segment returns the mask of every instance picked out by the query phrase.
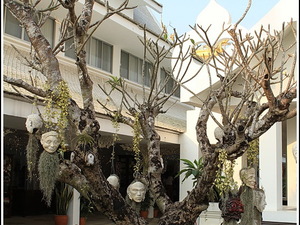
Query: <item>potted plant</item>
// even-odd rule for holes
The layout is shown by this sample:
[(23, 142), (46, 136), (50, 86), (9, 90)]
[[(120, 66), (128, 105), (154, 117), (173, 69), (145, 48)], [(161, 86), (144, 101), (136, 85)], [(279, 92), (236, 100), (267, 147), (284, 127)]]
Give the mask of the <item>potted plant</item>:
[(153, 214), (154, 218), (159, 218), (159, 215), (160, 211), (156, 203), (154, 205), (154, 213)]
[(58, 182), (56, 185), (55, 189), (56, 197), (56, 210), (55, 221), (55, 225), (67, 225), (68, 223), (68, 217), (67, 213), (70, 201), (73, 195), (73, 192), (71, 188), (66, 184), (62, 182)]
[(86, 198), (82, 196), (80, 198), (80, 225), (84, 225), (86, 224), (86, 220), (88, 215), (93, 213), (94, 209), (92, 202), (90, 201), (91, 200)]
[(141, 202), (141, 206), (140, 215), (145, 218), (148, 218), (148, 210), (150, 206), (151, 202), (149, 191), (147, 191), (145, 195), (145, 197), (144, 201)]

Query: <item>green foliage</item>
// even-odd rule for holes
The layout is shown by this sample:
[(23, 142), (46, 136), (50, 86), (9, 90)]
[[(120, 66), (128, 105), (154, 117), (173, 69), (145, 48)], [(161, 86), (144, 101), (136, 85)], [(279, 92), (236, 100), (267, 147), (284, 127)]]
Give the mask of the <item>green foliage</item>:
[(139, 121), (139, 113), (136, 113), (134, 122), (133, 131), (133, 144), (134, 158), (136, 162), (135, 166), (134, 167), (134, 172), (139, 172), (141, 167), (140, 156), (140, 150), (141, 132), (141, 127)]
[(58, 175), (59, 169), (59, 158), (57, 153), (53, 153), (51, 154), (45, 151), (43, 151), (40, 156), (38, 167), (40, 185), (40, 189), (41, 189), (43, 193), (43, 197), (49, 207), (51, 204), (52, 194), (54, 190), (55, 186), (56, 179)]
[(56, 197), (56, 214), (59, 215), (66, 215), (69, 206), (70, 200), (71, 200), (73, 196), (73, 192), (71, 188), (66, 184), (62, 182), (58, 182), (55, 189)]
[(247, 150), (247, 161), (249, 166), (251, 167), (255, 165), (258, 165), (259, 153), (259, 140), (257, 139), (254, 140), (249, 143), (249, 148)]
[(39, 146), (37, 138), (33, 134), (29, 134), (29, 137), (28, 142), (26, 148), (26, 154), (27, 164), (28, 176), (29, 180), (33, 180), (33, 177), (37, 175), (36, 173), (37, 163), (38, 162), (37, 157), (37, 153), (39, 149)]
[(95, 209), (94, 208), (93, 204), (90, 199), (84, 198), (86, 197), (81, 196), (80, 199), (80, 217), (86, 217), (94, 212)]
[[(184, 162), (185, 168), (180, 171), (179, 172), (175, 177), (177, 177), (181, 175), (181, 174), (185, 174), (184, 179), (181, 181), (183, 182), (189, 177), (192, 175), (193, 176), (192, 180), (194, 180), (193, 182), (193, 186), (195, 186), (199, 177), (202, 175), (203, 167), (203, 161), (202, 157), (197, 160), (195, 159), (193, 162), (187, 159), (180, 159)], [(215, 185), (213, 185), (208, 193), (208, 197), (209, 201), (216, 202), (218, 202), (220, 199), (220, 192), (219, 188)]]
[(218, 169), (214, 183), (214, 184), (217, 188), (218, 189), (221, 196), (224, 196), (225, 194), (237, 189), (237, 184), (234, 180), (233, 177), (235, 161), (231, 161), (227, 160), (227, 154), (226, 150), (220, 150), (219, 155), (219, 160)]
[[(70, 101), (69, 103), (70, 96), (68, 86), (66, 82), (65, 81), (61, 81), (58, 85), (56, 89), (57, 90), (50, 91), (49, 94), (45, 99), (44, 103), (46, 104), (45, 109), (45, 122), (46, 127), (52, 129), (56, 130), (56, 126), (58, 128), (58, 132), (62, 141), (62, 147), (65, 144), (64, 135), (65, 128), (67, 127), (68, 121), (67, 119), (69, 107)], [(46, 86), (45, 89), (50, 90), (50, 87)]]
[(122, 82), (122, 79), (120, 77), (114, 76), (111, 75), (109, 80), (106, 82), (109, 83), (112, 87), (114, 89), (119, 86), (121, 86)]
[(81, 145), (85, 146), (89, 145), (91, 146), (94, 142), (94, 141), (93, 137), (88, 134), (85, 132), (81, 133), (76, 136), (76, 141), (77, 145)]
[(183, 163), (185, 166), (185, 168), (180, 171), (179, 172), (175, 177), (177, 177), (184, 173), (185, 175), (183, 180), (181, 181), (183, 182), (189, 177), (192, 175), (193, 175), (192, 181), (193, 180), (194, 180), (193, 185), (194, 187), (197, 182), (198, 178), (200, 177), (202, 173), (203, 167), (202, 157), (200, 157), (197, 161), (195, 158), (194, 162), (191, 161), (187, 159), (179, 159), (184, 162)]

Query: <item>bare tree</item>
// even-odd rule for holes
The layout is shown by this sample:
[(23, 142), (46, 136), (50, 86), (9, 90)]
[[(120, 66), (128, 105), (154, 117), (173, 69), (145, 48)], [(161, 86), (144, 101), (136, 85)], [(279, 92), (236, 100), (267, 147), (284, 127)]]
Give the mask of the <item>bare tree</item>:
[[(209, 48), (208, 56), (197, 54), (198, 46), (184, 50), (183, 46), (191, 40), (185, 37), (178, 37), (175, 32), (175, 39), (163, 48), (160, 43), (164, 38), (165, 33), (155, 40), (148, 39), (146, 33), (142, 42), (144, 46), (144, 80), (149, 71), (149, 88), (144, 86), (142, 96), (136, 96), (131, 93), (124, 79), (112, 77), (110, 81), (110, 87), (98, 84), (108, 98), (113, 91), (121, 92), (121, 102), (117, 103), (111, 98), (109, 103), (115, 103), (114, 111), (104, 102), (99, 101), (112, 119), (129, 125), (135, 129), (141, 128), (143, 138), (147, 143), (147, 149), (137, 149), (142, 156), (142, 163), (136, 171), (140, 172), (139, 179), (148, 186), (152, 197), (163, 214), (159, 221), (159, 225), (180, 224), (194, 224), (197, 218), (209, 206), (208, 194), (215, 181), (219, 165), (223, 163), (219, 157), (221, 151), (226, 153), (226, 159), (232, 161), (243, 155), (247, 150), (251, 141), (257, 139), (277, 122), (286, 120), (296, 115), (296, 109), (291, 109), (291, 102), (296, 96), (296, 82), (294, 73), (296, 62), (296, 52), (292, 52), (295, 47), (296, 33), (292, 21), (279, 32), (272, 32), (263, 28), (252, 37), (248, 34), (244, 36), (237, 29), (238, 22), (234, 27), (224, 27), (215, 43), (210, 42), (208, 30), (196, 25), (193, 29)], [(60, 1), (42, 12), (47, 18), (50, 11), (62, 6), (68, 10), (68, 18), (62, 22), (60, 43), (52, 49), (40, 29), (40, 24), (35, 22), (34, 16), (38, 2), (34, 4), (24, 1), (20, 5), (13, 1), (5, 0), (5, 5), (20, 22), (26, 30), (34, 51), (34, 61), (28, 60), (28, 64), (42, 72), (47, 79), (48, 85), (46, 90), (22, 81), (3, 76), (6, 82), (25, 89), (41, 98), (51, 98), (52, 103), (60, 99), (62, 78), (56, 53), (61, 51), (64, 41), (74, 38), (76, 63), (84, 105), (82, 110), (68, 95), (65, 124), (61, 127), (56, 124), (51, 128), (60, 128), (64, 140), (64, 144), (74, 151), (76, 156), (73, 162), (62, 160), (59, 166), (60, 172), (57, 179), (69, 184), (80, 192), (80, 194), (91, 199), (96, 208), (117, 224), (147, 224), (124, 199), (118, 191), (110, 186), (102, 172), (98, 154), (100, 154), (97, 147), (100, 125), (97, 121), (92, 92), (93, 86), (86, 63), (85, 45), (93, 32), (104, 20), (117, 13), (129, 8), (126, 0), (119, 8), (113, 9), (107, 6), (107, 14), (102, 19), (91, 25), (94, 1), (86, 1), (80, 15), (76, 14), (75, 8), (77, 1)], [(161, 178), (163, 163), (160, 151), (160, 137), (156, 130), (155, 121), (158, 115), (167, 111), (164, 107), (166, 103), (179, 87), (188, 89), (186, 85), (202, 70), (208, 69), (207, 75), (212, 79), (215, 75), (219, 79), (216, 85), (210, 84), (207, 96), (203, 99), (193, 93), (201, 105), (201, 110), (196, 127), (197, 136), (203, 159), (203, 168), (196, 185), (181, 202), (173, 202), (166, 193)], [(212, 117), (221, 130), (221, 135), (217, 144), (211, 144), (207, 134), (207, 120)], [(161, 80), (158, 75), (163, 60), (175, 60), (173, 69), (166, 78)], [(200, 60), (199, 69), (188, 79), (184, 79), (192, 60)], [(231, 45), (228, 51), (221, 45), (217, 46), (223, 33), (228, 33), (231, 37), (226, 43)], [(87, 166), (84, 159), (87, 148), (95, 157), (94, 166)], [(294, 35), (292, 42), (286, 45), (285, 29), (291, 29)], [(218, 107), (223, 121), (217, 121), (212, 112), (214, 107)], [(166, 86), (171, 80), (173, 85), (167, 94), (165, 90)], [(146, 61), (151, 62), (152, 68), (145, 67)], [(174, 48), (179, 50), (176, 56), (172, 55)], [(50, 128), (44, 126), (44, 131)]]

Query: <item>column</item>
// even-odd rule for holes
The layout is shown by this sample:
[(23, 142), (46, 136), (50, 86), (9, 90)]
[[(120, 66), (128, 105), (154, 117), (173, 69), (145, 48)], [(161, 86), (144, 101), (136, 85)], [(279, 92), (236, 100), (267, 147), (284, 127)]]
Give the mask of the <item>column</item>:
[(281, 122), (277, 122), (263, 135), (259, 138), (259, 155), (260, 180), (261, 188), (265, 189), (266, 196), (266, 200), (267, 204), (264, 211), (276, 211), (282, 208), (282, 126)]
[(68, 215), (68, 225), (79, 225), (80, 209), (80, 196), (79, 192), (75, 189), (73, 187), (73, 196), (70, 202), (67, 215)]

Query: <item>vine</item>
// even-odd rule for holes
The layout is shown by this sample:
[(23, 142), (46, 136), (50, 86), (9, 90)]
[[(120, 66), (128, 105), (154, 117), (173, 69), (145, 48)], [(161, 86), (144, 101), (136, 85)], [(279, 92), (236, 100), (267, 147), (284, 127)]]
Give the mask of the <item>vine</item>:
[[(70, 96), (68, 87), (65, 81), (60, 81), (57, 87), (57, 91), (51, 91), (48, 96), (45, 100), (44, 103), (46, 104), (45, 111), (45, 124), (46, 128), (53, 129), (57, 127), (59, 135), (60, 138), (62, 142), (62, 146), (65, 146), (64, 132), (66, 127), (67, 127), (68, 122), (67, 118), (68, 114), (68, 110), (70, 102), (69, 103)], [(46, 89), (51, 89), (46, 84)], [(57, 95), (53, 93), (58, 93)]]
[(235, 162), (233, 159), (233, 161), (227, 160), (227, 154), (226, 150), (222, 149), (223, 150), (220, 150), (218, 158), (219, 160), (218, 168), (215, 181), (214, 180), (214, 185), (219, 189), (220, 193), (221, 196), (234, 190), (238, 189), (237, 181), (236, 183), (233, 178)]
[(134, 167), (134, 173), (137, 174), (139, 173), (141, 166), (140, 155), (140, 151), (141, 131), (141, 127), (139, 121), (139, 113), (136, 113), (135, 115), (133, 129), (133, 144), (134, 158), (136, 162), (135, 166)]
[(117, 114), (115, 114), (112, 120), (113, 127), (115, 128), (115, 133), (113, 134), (112, 147), (113, 147), (111, 155), (111, 174), (115, 174), (116, 171), (115, 170), (114, 164), (115, 156), (115, 145), (118, 140), (120, 140), (119, 135), (118, 137), (118, 132), (120, 128), (120, 126), (119, 122), (121, 118), (121, 116), (118, 112)]
[(258, 165), (259, 159), (259, 141), (260, 140), (256, 139), (254, 140), (249, 143), (249, 147), (247, 151), (247, 162), (251, 168), (252, 167), (255, 165)]

